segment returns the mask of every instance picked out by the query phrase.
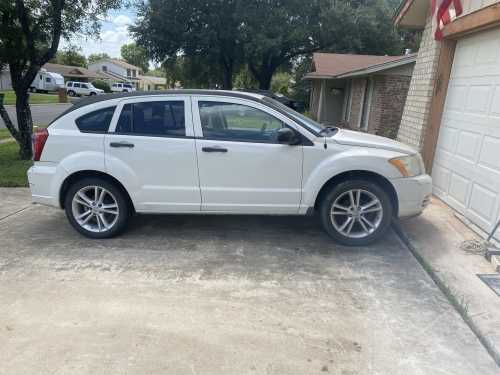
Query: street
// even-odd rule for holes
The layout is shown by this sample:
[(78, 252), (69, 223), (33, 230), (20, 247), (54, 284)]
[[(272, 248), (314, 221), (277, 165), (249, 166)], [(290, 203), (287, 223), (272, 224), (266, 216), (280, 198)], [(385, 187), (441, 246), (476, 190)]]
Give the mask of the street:
[(498, 373), (498, 368), (475, 336), (419, 264), (392, 231), (383, 241), (370, 247), (352, 248), (338, 246), (322, 232), (316, 217), (198, 216), (176, 215), (135, 217), (126, 233), (112, 240), (88, 240), (69, 227), (63, 211), (31, 204), (27, 189), (0, 189), (0, 331), (2, 374), (141, 374), (158, 373), (181, 374), (313, 374), (326, 373), (342, 375), (367, 374), (424, 374), (485, 375)]
[[(70, 102), (66, 104), (43, 104), (31, 105), (31, 110), (33, 122), (34, 125), (45, 125), (49, 124), (49, 123), (72, 105)], [(7, 111), (11, 119), (16, 126), (17, 124), (15, 106), (6, 106)], [(0, 128), (5, 128), (5, 125), (2, 119), (0, 119)]]

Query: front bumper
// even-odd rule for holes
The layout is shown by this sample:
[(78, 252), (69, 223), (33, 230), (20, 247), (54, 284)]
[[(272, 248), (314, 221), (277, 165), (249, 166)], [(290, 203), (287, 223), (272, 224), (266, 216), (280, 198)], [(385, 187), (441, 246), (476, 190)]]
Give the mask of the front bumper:
[(423, 210), (430, 202), (430, 198), (432, 194), (432, 178), (428, 175), (422, 175), (414, 177), (393, 179), (391, 181), (396, 191), (398, 199), (399, 205), (398, 217), (400, 218), (414, 216), (420, 214)]

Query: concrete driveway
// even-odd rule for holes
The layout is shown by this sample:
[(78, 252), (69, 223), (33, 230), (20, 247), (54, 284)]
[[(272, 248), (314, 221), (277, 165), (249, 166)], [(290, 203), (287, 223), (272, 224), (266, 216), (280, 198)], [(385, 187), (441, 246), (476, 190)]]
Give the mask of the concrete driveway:
[(420, 266), (392, 232), (379, 245), (363, 248), (348, 248), (335, 245), (320, 229), (315, 218), (183, 216), (139, 216), (134, 219), (129, 231), (119, 238), (104, 241), (86, 240), (70, 228), (62, 211), (30, 204), (26, 190), (0, 190), (0, 288), (0, 374), (320, 374), (327, 373), (343, 375), (366, 374), (454, 374), (498, 374), (498, 369), (474, 335)]

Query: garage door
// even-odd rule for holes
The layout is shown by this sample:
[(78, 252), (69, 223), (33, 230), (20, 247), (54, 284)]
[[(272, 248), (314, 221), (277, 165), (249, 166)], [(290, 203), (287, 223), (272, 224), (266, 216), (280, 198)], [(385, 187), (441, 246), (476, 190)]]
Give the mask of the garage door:
[[(500, 28), (490, 31), (477, 34), (458, 41), (438, 141), (434, 163), (433, 174), (436, 195), (485, 231), (490, 232), (498, 219), (500, 212)], [(500, 238), (500, 231), (495, 237)]]

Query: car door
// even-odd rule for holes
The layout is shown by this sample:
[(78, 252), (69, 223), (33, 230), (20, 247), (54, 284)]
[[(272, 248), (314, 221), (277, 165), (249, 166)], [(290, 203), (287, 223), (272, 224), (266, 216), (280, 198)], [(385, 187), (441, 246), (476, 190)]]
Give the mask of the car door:
[(90, 90), (89, 85), (85, 83), (81, 83), (80, 86), (81, 84), (81, 94), (84, 95), (88, 95), (90, 94)]
[(201, 194), (202, 198), (202, 211), (216, 212), (290, 214), (297, 213), (301, 198), (302, 161), (303, 155), (302, 145), (288, 145), (278, 143), (276, 138), (278, 129), (287, 126), (292, 127), (282, 115), (264, 106), (250, 100), (204, 96), (193, 98), (193, 115), (195, 119), (195, 130)]
[(124, 183), (132, 197), (137, 211), (165, 213), (170, 212), (185, 212), (200, 211), (200, 195), (190, 99), (186, 96), (167, 96), (133, 98), (122, 100), (118, 106), (110, 127), (110, 132), (105, 138), (106, 167), (110, 173)]

